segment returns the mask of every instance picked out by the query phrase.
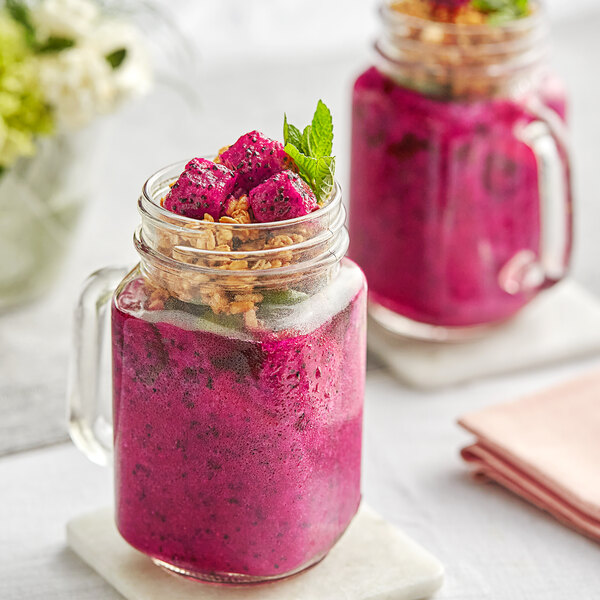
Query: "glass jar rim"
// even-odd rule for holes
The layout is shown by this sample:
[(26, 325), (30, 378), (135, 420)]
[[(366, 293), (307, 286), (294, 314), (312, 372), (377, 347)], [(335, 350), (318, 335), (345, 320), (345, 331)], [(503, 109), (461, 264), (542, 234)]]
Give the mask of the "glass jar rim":
[[(345, 211), (342, 200), (342, 192), (339, 183), (335, 180), (332, 193), (326, 205), (306, 215), (292, 219), (263, 223), (227, 223), (200, 220), (179, 215), (164, 208), (159, 201), (168, 191), (170, 185), (180, 175), (188, 161), (179, 161), (161, 169), (148, 178), (144, 185), (137, 205), (143, 221), (134, 234), (134, 244), (143, 261), (147, 261), (163, 269), (184, 269), (191, 272), (204, 273), (213, 272), (214, 268), (205, 264), (210, 261), (248, 259), (264, 262), (278, 257), (282, 252), (295, 252), (298, 260), (288, 264), (258, 268), (229, 269), (219, 273), (244, 278), (257, 276), (273, 280), (304, 271), (318, 271), (328, 268), (342, 259), (348, 247), (348, 236), (345, 226)], [(191, 244), (183, 248), (188, 258), (195, 257), (205, 261), (204, 266), (178, 259), (161, 251), (153, 241), (160, 232), (190, 241), (209, 232), (216, 234), (220, 231), (229, 231), (235, 236), (264, 234), (271, 237), (282, 236), (293, 233), (296, 227), (313, 227), (314, 235), (281, 247), (253, 249), (244, 248), (223, 250), (200, 248)]]
[(380, 11), (384, 28), (375, 45), (378, 69), (405, 87), (411, 87), (428, 95), (457, 98), (476, 98), (523, 91), (544, 69), (549, 50), (547, 21), (540, 1), (534, 0), (532, 13), (524, 17), (496, 25), (486, 24), (449, 23), (403, 13), (393, 8), (394, 0), (382, 0)]
[[(173, 163), (157, 171), (144, 182), (142, 189), (142, 195), (138, 204), (138, 209), (142, 216), (148, 216), (152, 218), (162, 217), (168, 221), (163, 221), (167, 225), (179, 226), (189, 232), (185, 225), (204, 223), (209, 223), (213, 226), (224, 225), (237, 231), (249, 231), (269, 227), (269, 229), (280, 229), (309, 222), (317, 216), (322, 217), (327, 215), (339, 207), (342, 201), (341, 187), (336, 179), (331, 194), (326, 205), (306, 215), (295, 218), (265, 223), (261, 222), (251, 223), (224, 223), (204, 221), (174, 213), (166, 209), (161, 205), (157, 194), (152, 194), (152, 186), (160, 182), (173, 181), (184, 171), (185, 166), (190, 159)], [(213, 160), (215, 156), (201, 156), (209, 160)], [(176, 171), (177, 175), (167, 176), (172, 172)]]

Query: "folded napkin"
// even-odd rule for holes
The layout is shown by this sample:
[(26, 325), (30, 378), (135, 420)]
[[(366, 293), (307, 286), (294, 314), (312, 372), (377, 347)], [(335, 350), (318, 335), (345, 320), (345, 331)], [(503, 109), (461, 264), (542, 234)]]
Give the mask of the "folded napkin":
[(469, 464), (475, 477), (494, 480), (551, 514), (560, 521), (586, 535), (600, 541), (600, 372), (585, 377), (511, 403), (493, 407), (465, 416), (458, 423), (477, 437), (476, 443), (462, 450), (462, 456)]

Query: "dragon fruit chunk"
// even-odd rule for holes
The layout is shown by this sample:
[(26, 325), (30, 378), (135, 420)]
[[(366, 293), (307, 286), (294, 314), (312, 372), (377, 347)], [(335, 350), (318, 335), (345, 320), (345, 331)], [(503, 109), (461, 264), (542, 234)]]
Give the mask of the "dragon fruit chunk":
[(184, 171), (165, 197), (164, 208), (170, 211), (190, 218), (203, 219), (205, 214), (209, 214), (217, 221), (222, 214), (223, 205), (234, 189), (237, 179), (237, 175), (225, 166), (202, 158), (194, 158), (186, 166)]
[(238, 173), (238, 179), (235, 192), (237, 196), (248, 193), (252, 189), (266, 180), (273, 175), (287, 169), (293, 168), (293, 162), (285, 152), (283, 145), (279, 142), (266, 137), (258, 131), (253, 131), (240, 137), (236, 142), (220, 155), (221, 162), (228, 167)]
[(318, 208), (317, 201), (315, 195), (308, 185), (301, 179), (299, 175), (290, 170), (286, 170), (276, 174), (260, 185), (251, 190), (249, 196), (249, 203), (253, 211), (255, 219), (260, 222), (268, 222), (279, 221), (296, 218), (310, 213)]

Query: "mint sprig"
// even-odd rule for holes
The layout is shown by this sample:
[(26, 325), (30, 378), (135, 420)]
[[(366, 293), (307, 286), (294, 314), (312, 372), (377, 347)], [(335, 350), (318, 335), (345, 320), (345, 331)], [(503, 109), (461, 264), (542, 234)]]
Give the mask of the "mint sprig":
[(472, 6), (481, 12), (488, 14), (488, 19), (491, 24), (502, 24), (517, 19), (521, 18), (529, 14), (529, 0), (472, 0)]
[(306, 126), (302, 131), (287, 121), (287, 115), (284, 115), (284, 127), (283, 127), (285, 151), (292, 159), (298, 167), (300, 175), (315, 193), (318, 202), (322, 204), (331, 194), (334, 185), (335, 157), (331, 156), (333, 139), (333, 123), (331, 113), (327, 106), (319, 99), (311, 124)]

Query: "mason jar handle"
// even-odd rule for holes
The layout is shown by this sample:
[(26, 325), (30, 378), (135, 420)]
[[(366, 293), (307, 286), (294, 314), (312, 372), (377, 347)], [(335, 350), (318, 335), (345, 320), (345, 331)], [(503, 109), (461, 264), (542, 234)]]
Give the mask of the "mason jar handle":
[(76, 446), (92, 461), (101, 465), (112, 464), (112, 419), (109, 399), (112, 395), (107, 391), (106, 362), (104, 348), (105, 333), (108, 325), (107, 315), (110, 311), (109, 302), (117, 286), (130, 269), (120, 267), (108, 267), (95, 272), (85, 282), (75, 310), (73, 337), (68, 383), (69, 433)]
[(536, 102), (528, 106), (535, 119), (527, 124), (519, 126), (515, 133), (517, 138), (529, 147), (533, 153), (537, 162), (540, 200), (540, 247), (539, 258), (533, 251), (525, 250), (517, 254), (505, 267), (500, 275), (501, 286), (508, 292), (513, 294), (552, 285), (562, 279), (567, 271), (571, 231), (570, 196), (570, 170), (566, 128), (558, 115), (552, 110)]

